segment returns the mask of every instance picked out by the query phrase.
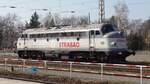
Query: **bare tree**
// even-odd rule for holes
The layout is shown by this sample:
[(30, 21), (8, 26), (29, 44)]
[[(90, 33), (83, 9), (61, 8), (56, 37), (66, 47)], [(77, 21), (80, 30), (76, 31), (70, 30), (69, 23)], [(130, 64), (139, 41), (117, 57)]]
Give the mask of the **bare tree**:
[(65, 17), (63, 18), (62, 19), (61, 25), (69, 25), (73, 24), (73, 18), (74, 20), (73, 16), (71, 21), (71, 18), (67, 17)]
[(66, 17), (62, 19), (62, 24), (67, 25), (77, 26), (80, 25), (85, 25), (89, 24), (88, 20), (89, 22), (88, 17), (84, 16), (76, 17), (77, 16), (73, 16), (66, 18)]
[(117, 18), (117, 22), (118, 26), (119, 29), (125, 31), (126, 26), (128, 26), (128, 15), (129, 11), (127, 6), (124, 0), (120, 0), (118, 4), (115, 6), (115, 10)]
[(142, 34), (144, 37), (146, 45), (146, 49), (149, 49), (150, 51), (150, 18), (143, 23), (143, 27), (141, 31), (139, 31), (143, 33)]
[(17, 17), (14, 13), (14, 15), (8, 14), (8, 15), (4, 17), (0, 17), (0, 34), (1, 40), (0, 44), (1, 42), (0, 47), (3, 48), (11, 48), (15, 46), (14, 43), (17, 39), (18, 33), (19, 32), (17, 26), (16, 27), (17, 21)]
[(51, 28), (49, 27), (54, 27), (56, 25), (55, 22), (53, 15), (49, 12), (49, 13), (43, 20), (44, 24), (43, 22), (44, 27)]
[(59, 14), (55, 13), (53, 16), (55, 23), (55, 25), (61, 25), (62, 19)]
[(142, 20), (140, 19), (136, 19), (138, 20), (133, 20), (129, 23), (128, 28), (131, 28), (128, 30), (132, 31), (133, 35), (134, 34), (136, 33), (141, 34), (140, 30), (142, 29)]
[(79, 16), (81, 17), (77, 16), (73, 16), (65, 17), (61, 17), (57, 14), (56, 13), (52, 15), (50, 12), (43, 20), (44, 23), (43, 24), (46, 28), (47, 26), (47, 28), (56, 26), (61, 25), (75, 26), (80, 25), (84, 25), (88, 24), (88, 17), (84, 16)]
[(113, 16), (109, 19), (108, 20), (107, 22), (116, 26), (117, 26), (117, 16)]
[(83, 16), (79, 18), (80, 20), (79, 26), (80, 25), (85, 25), (89, 24), (89, 18), (87, 16)]

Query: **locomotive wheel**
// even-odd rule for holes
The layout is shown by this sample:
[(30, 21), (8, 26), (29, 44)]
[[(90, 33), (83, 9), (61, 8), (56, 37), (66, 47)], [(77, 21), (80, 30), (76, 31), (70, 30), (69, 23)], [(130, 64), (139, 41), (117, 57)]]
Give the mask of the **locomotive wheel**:
[(22, 55), (24, 56), (21, 58), (25, 59), (28, 59), (29, 57), (28, 56), (28, 52), (27, 51), (23, 51)]
[(36, 55), (32, 55), (32, 59), (35, 59), (36, 61), (37, 57)]
[(126, 60), (126, 56), (119, 56), (118, 58), (118, 62), (123, 63), (128, 62)]
[(46, 60), (47, 59), (45, 55), (46, 54), (41, 52), (41, 54), (42, 60)]
[(42, 52), (37, 52), (35, 53), (38, 60), (44, 59), (43, 58)]
[(86, 61), (87, 59), (87, 57), (85, 53), (83, 52), (71, 52), (69, 55), (69, 60), (74, 61)]
[(69, 61), (75, 61), (75, 57), (73, 53), (70, 53), (69, 56)]
[(31, 59), (37, 59), (37, 57), (36, 52), (32, 52), (31, 55)]
[(73, 52), (72, 52), (70, 53), (69, 54), (69, 60), (72, 61), (77, 61), (77, 53)]
[(116, 63), (116, 58), (112, 56), (108, 56), (107, 62), (110, 63)]
[(107, 55), (106, 57), (105, 53), (96, 53), (96, 61), (101, 62), (106, 62), (107, 60)]
[(99, 62), (103, 62), (101, 63), (106, 62), (107, 58), (106, 56), (96, 56), (96, 60)]
[(22, 52), (18, 52), (18, 56), (19, 58), (23, 58), (23, 56)]
[(33, 52), (29, 52), (31, 53), (29, 54), (31, 59), (35, 59), (33, 60), (39, 59), (46, 60), (45, 54), (43, 52), (31, 51)]

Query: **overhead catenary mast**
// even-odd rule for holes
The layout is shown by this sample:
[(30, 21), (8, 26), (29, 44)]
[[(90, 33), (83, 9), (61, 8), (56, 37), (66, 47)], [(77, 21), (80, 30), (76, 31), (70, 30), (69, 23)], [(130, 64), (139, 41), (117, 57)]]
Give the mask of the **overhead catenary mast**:
[(105, 7), (104, 0), (99, 0), (99, 5), (98, 3), (99, 7), (98, 10), (99, 8), (99, 18), (98, 22), (101, 23), (103, 23), (105, 19)]

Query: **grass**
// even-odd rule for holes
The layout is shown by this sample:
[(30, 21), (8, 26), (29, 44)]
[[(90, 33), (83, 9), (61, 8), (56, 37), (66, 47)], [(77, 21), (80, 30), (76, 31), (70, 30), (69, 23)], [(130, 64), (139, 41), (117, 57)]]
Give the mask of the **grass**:
[(17, 72), (13, 71), (15, 72), (5, 71), (1, 70), (0, 72), (0, 76), (4, 76), (15, 77), (22, 78), (31, 79), (43, 81), (46, 83), (53, 82), (61, 84), (135, 84), (133, 83), (121, 81), (103, 81), (105, 82), (97, 81), (87, 81), (76, 78), (71, 78), (71, 79), (67, 77), (58, 76), (60, 77), (55, 76), (51, 76), (40, 74), (35, 74), (37, 73), (32, 74), (28, 74), (20, 72)]

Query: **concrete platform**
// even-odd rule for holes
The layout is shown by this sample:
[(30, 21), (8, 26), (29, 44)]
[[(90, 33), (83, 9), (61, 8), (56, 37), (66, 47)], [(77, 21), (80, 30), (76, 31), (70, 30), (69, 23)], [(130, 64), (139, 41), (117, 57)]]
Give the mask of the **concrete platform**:
[(30, 82), (26, 81), (16, 80), (3, 78), (0, 78), (0, 84), (43, 84), (41, 83)]

